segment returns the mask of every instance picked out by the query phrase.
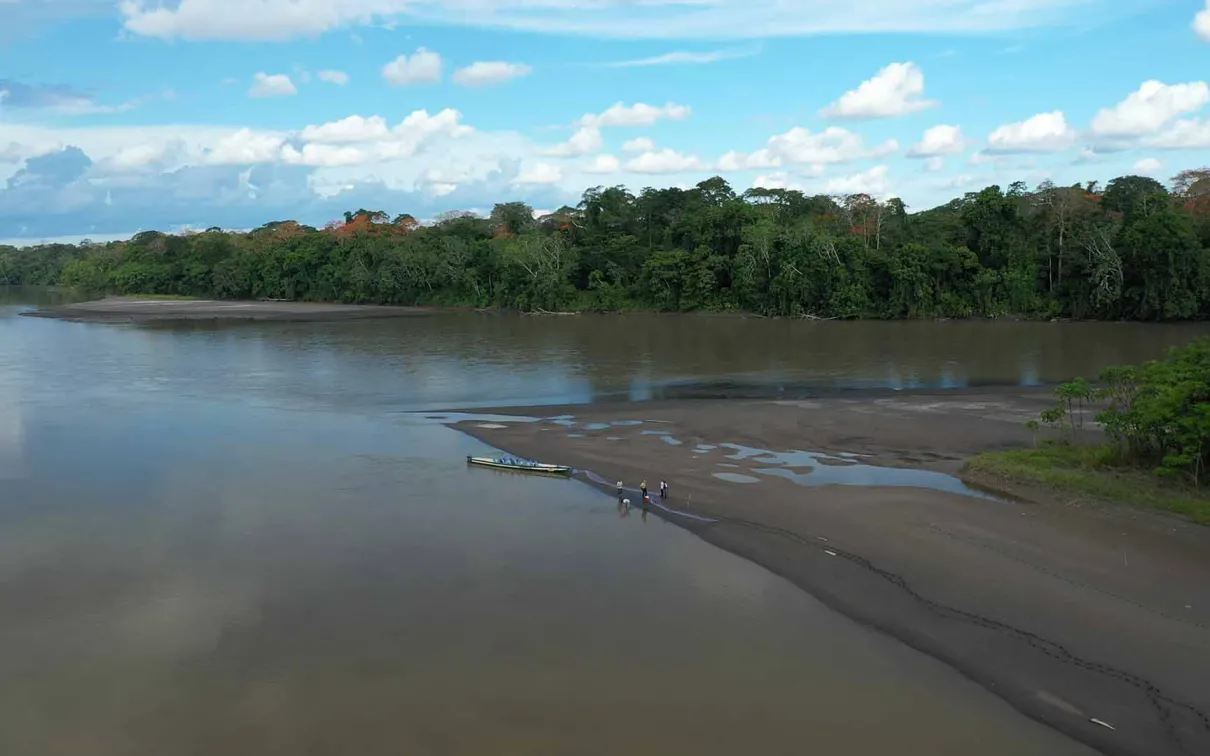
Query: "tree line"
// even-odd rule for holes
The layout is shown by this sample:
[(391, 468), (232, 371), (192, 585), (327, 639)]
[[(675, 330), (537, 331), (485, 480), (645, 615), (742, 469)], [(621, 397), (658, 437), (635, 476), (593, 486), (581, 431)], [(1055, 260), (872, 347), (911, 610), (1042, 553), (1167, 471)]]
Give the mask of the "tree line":
[(277, 299), (416, 305), (459, 305), (541, 311), (629, 309), (743, 311), (773, 316), (832, 318), (908, 318), (1024, 316), (1175, 321), (1210, 316), (1210, 169), (1183, 171), (1167, 187), (1152, 178), (1124, 175), (1105, 184), (992, 186), (914, 214), (898, 199), (879, 201), (867, 195), (811, 196), (795, 190), (754, 188), (738, 195), (722, 177), (709, 178), (690, 189), (646, 189), (637, 195), (620, 186), (585, 190), (580, 203), (538, 217), (521, 202), (498, 203), (487, 217), (451, 211), (424, 225), (410, 215), (360, 209), (320, 229), (283, 219), (244, 233), (213, 229), (180, 235), (147, 231), (121, 242), (0, 248), (0, 283), (78, 287), (94, 292), (185, 295), (225, 299)]
[(1102, 466), (1130, 466), (1150, 470), (1162, 476), (1182, 479), (1197, 488), (1204, 486), (1210, 458), (1210, 337), (1202, 337), (1185, 346), (1171, 349), (1161, 358), (1136, 365), (1111, 366), (1102, 371), (1097, 387), (1082, 377), (1057, 386), (1054, 392), (1058, 403), (1027, 424), (1036, 430), (1042, 423), (1058, 430), (1060, 443), (1070, 443), (1077, 429), (1082, 428), (1085, 406), (1104, 406), (1095, 416), (1112, 443), (1100, 449), (1095, 461)]

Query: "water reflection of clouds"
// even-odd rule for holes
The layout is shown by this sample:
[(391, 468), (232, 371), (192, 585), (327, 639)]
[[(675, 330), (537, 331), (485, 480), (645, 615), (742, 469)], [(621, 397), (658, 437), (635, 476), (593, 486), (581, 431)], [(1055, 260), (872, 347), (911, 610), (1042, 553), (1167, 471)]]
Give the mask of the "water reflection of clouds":
[(406, 388), (406, 397), (413, 408), (448, 406), (487, 406), (504, 403), (523, 402), (535, 404), (586, 401), (592, 397), (592, 387), (586, 379), (573, 375), (567, 365), (553, 359), (537, 364), (511, 365), (470, 364), (465, 360), (452, 357), (428, 357), (417, 363)]
[(22, 387), (27, 371), (24, 365), (24, 343), (17, 328), (6, 322), (0, 330), (0, 481), (17, 479), (24, 475), (24, 450), (25, 440), (24, 393)]
[(16, 371), (12, 366), (5, 366), (4, 371), (5, 375), (0, 378), (0, 480), (12, 480), (22, 477), (24, 473), (24, 455), (25, 433), (21, 390), (14, 379)]

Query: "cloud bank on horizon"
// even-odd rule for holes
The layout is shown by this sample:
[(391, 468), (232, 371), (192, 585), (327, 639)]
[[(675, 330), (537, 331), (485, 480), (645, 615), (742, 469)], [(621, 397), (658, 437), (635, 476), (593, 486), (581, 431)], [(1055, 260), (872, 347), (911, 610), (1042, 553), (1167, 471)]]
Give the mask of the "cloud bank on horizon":
[(1101, 181), (1132, 172), (1161, 179), (1210, 162), (1210, 84), (1210, 0), (743, 0), (121, 0), (0, 0), (0, 115), (0, 238), (109, 237), (151, 228), (251, 227), (286, 218), (318, 224), (360, 207), (431, 217), (449, 209), (488, 210), (496, 202), (520, 200), (546, 210), (573, 203), (592, 185), (689, 186), (717, 174), (736, 187), (796, 188), (811, 193), (893, 195), (919, 210), (988, 184)]

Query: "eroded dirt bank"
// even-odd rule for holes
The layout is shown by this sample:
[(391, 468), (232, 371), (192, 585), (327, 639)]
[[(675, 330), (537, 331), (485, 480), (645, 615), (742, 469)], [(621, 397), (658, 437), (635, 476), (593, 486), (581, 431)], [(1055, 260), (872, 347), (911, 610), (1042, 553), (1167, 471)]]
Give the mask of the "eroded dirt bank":
[[(842, 612), (955, 666), (1023, 711), (1110, 755), (1210, 754), (1210, 535), (1209, 530), (1160, 514), (1076, 503), (1052, 496), (1012, 502), (969, 495), (955, 477), (965, 457), (980, 451), (1031, 443), (1023, 422), (1049, 403), (1048, 391), (1021, 390), (835, 398), (812, 401), (695, 401), (476, 411), (547, 419), (532, 422), (468, 419), (453, 426), (507, 452), (593, 471), (610, 481), (622, 479), (631, 493), (644, 478), (653, 490), (662, 477), (672, 486), (669, 506), (718, 520), (708, 524), (669, 514), (668, 519), (785, 577)], [(782, 454), (793, 450), (831, 455)]]
[(108, 297), (100, 300), (57, 306), (24, 313), (29, 316), (94, 323), (216, 320), (301, 321), (333, 321), (378, 318), (392, 318), (431, 314), (438, 311), (432, 308), (334, 304), (285, 301), (231, 301), (168, 299), (149, 299), (129, 297)]

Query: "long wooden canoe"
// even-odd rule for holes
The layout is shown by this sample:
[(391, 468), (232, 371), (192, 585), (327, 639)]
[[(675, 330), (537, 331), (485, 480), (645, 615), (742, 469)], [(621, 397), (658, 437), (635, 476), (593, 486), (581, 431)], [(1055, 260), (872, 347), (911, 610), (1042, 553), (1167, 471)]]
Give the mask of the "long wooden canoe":
[(520, 472), (554, 475), (570, 475), (573, 469), (568, 466), (549, 464), (511, 458), (496, 458), (467, 456), (467, 464), (493, 469)]

